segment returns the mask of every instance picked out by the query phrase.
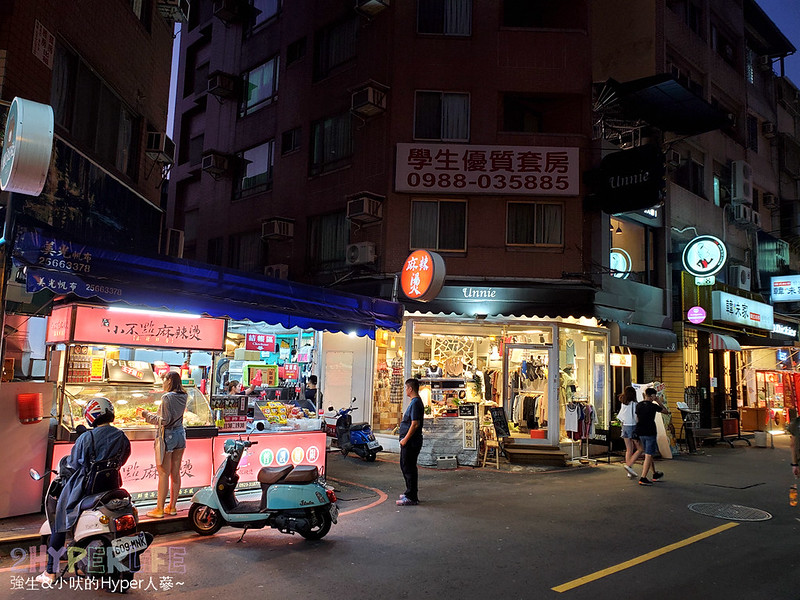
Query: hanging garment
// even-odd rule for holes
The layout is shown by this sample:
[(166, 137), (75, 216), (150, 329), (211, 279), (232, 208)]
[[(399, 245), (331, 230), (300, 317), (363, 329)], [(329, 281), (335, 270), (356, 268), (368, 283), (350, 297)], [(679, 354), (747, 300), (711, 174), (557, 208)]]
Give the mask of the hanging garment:
[(405, 387), (403, 377), (403, 362), (401, 357), (395, 357), (391, 362), (392, 373), (390, 387), (390, 402), (395, 403), (402, 403)]
[(578, 432), (578, 425), (580, 414), (579, 405), (576, 403), (570, 403), (566, 405), (565, 412), (565, 430), (568, 432)]

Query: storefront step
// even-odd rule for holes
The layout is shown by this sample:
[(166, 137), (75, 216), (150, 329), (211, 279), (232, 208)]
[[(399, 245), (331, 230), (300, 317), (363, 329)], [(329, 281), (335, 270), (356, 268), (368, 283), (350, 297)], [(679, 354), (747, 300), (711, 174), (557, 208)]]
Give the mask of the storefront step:
[(510, 443), (506, 443), (503, 448), (510, 462), (514, 464), (528, 464), (546, 466), (566, 466), (567, 454), (558, 447), (552, 446)]
[(374, 433), (375, 437), (380, 443), (383, 448), (384, 453), (385, 452), (395, 453), (399, 454), (400, 451), (399, 440), (398, 436), (393, 434), (386, 434)]

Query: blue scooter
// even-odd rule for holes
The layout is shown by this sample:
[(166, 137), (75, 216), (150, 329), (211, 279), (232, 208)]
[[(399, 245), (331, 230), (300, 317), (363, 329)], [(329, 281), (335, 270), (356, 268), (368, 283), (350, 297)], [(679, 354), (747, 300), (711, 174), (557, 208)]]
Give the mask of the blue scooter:
[(196, 492), (193, 497), (188, 517), (193, 530), (204, 536), (215, 534), (224, 524), (244, 529), (240, 542), (247, 529), (256, 529), (268, 526), (288, 534), (298, 533), (307, 540), (319, 540), (329, 532), (332, 524), (337, 522), (339, 512), (334, 491), (321, 483), (317, 466), (306, 466), (262, 467), (257, 475), (262, 491), (261, 500), (240, 501), (236, 498), (235, 489), (239, 479), (237, 472), (239, 464), (245, 450), (258, 443), (240, 439), (226, 439), (223, 450), (227, 456), (215, 475), (212, 485)]
[[(353, 406), (357, 398), (352, 398), (350, 407), (341, 409), (335, 413), (336, 423), (336, 440), (341, 452), (345, 457), (350, 451), (354, 452), (365, 461), (370, 462), (375, 461), (378, 452), (383, 451), (382, 447), (375, 437), (368, 423), (361, 423), (353, 424), (351, 413), (358, 408)], [(333, 411), (334, 407), (329, 407), (329, 411)]]

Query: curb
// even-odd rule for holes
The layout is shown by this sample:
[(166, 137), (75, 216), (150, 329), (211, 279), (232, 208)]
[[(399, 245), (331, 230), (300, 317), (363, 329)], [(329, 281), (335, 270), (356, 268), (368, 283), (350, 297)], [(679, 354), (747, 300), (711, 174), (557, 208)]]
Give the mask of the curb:
[[(188, 516), (172, 516), (159, 519), (143, 518), (139, 523), (139, 530), (156, 535), (178, 532), (188, 530)], [(26, 548), (40, 545), (40, 536), (37, 528), (36, 533), (30, 533), (29, 529), (25, 533), (0, 535), (0, 554), (10, 554), (11, 550), (15, 548)]]

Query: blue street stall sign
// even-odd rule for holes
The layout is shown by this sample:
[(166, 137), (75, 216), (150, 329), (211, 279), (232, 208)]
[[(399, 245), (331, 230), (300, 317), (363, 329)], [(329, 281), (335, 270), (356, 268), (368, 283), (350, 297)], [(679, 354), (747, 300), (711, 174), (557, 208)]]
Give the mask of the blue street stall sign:
[(4, 145), (0, 162), (0, 189), (7, 192), (15, 192), (28, 195), (37, 196), (42, 192), (49, 168), (53, 143), (54, 119), (52, 107), (47, 105), (15, 97), (12, 102), (8, 113), (5, 130)]

